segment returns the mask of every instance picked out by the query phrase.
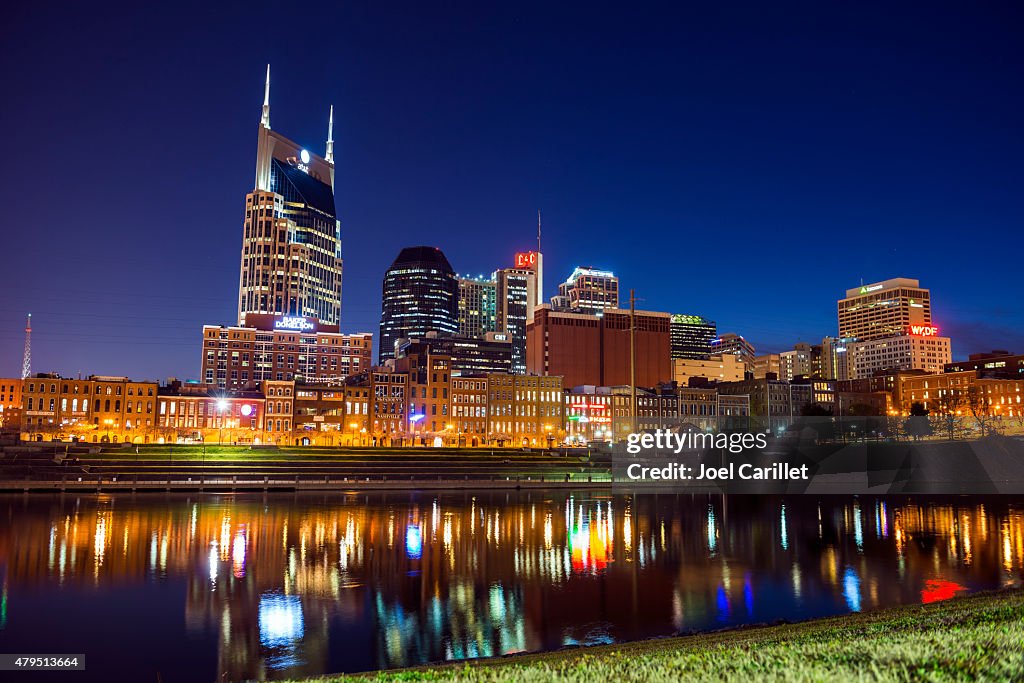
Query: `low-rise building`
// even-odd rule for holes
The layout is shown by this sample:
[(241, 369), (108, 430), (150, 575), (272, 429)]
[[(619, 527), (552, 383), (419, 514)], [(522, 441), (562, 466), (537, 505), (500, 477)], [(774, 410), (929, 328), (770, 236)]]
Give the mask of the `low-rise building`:
[(267, 380), (262, 383), (262, 389), (265, 399), (264, 423), (265, 427), (265, 442), (275, 444), (289, 444), (295, 417), (297, 412), (295, 402), (295, 381), (287, 381)]
[(168, 386), (159, 388), (157, 421), (158, 433), (157, 443), (206, 443), (259, 444), (264, 443), (264, 416), (265, 396), (260, 390), (220, 390), (196, 383), (171, 382)]
[(919, 403), (931, 413), (941, 415), (950, 414), (995, 417), (1020, 418), (1024, 413), (1024, 379), (1006, 379), (985, 377), (982, 370), (965, 370), (935, 374), (906, 376), (900, 378), (901, 389), (900, 414), (908, 414), (913, 403)]
[(295, 391), (294, 432), (292, 439), (295, 445), (336, 446), (344, 445), (344, 433), (353, 431), (347, 428), (348, 418), (346, 411), (346, 392), (344, 387), (328, 386), (309, 384), (296, 384)]
[(486, 444), (488, 428), (488, 380), (486, 374), (470, 374), (453, 377), (451, 381), (451, 420), (457, 435), (458, 445), (473, 447)]
[(22, 398), (22, 378), (0, 378), (0, 433), (11, 432), (17, 432), (21, 424)]
[(157, 382), (137, 382), (125, 377), (91, 376), (86, 379), (68, 379), (55, 374), (38, 374), (22, 381), (21, 439), (34, 441), (51, 440), (81, 440), (98, 443), (150, 443), (155, 438), (156, 424), (155, 419)]
[(565, 413), (562, 376), (552, 376), (512, 375), (493, 373), (487, 375), (489, 411), (488, 418), (488, 440), (498, 444), (532, 447), (549, 447), (562, 442), (565, 436)]

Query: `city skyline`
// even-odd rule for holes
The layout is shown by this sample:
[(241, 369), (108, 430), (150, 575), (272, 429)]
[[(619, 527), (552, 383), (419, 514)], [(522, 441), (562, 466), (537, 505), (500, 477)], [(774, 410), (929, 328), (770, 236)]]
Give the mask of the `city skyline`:
[[(540, 70), (539, 58), (513, 53), (554, 107), (548, 120), (520, 119), (495, 109), (527, 84), (498, 84), (478, 97), (457, 83), (466, 68), (418, 43), (405, 51), (429, 50), (424, 84), (393, 63), (373, 65), (346, 49), (314, 76), (295, 55), (247, 47), (213, 69), (198, 57), (173, 66), (148, 63), (161, 76), (152, 84), (131, 82), (132, 100), (122, 91), (133, 72), (109, 53), (71, 65), (51, 55), (15, 70), (11, 53), (4, 54), (3, 70), (20, 78), (55, 79), (68, 117), (44, 113), (55, 96), (21, 84), (21, 100), (0, 116), (8, 128), (29, 132), (11, 143), (21, 165), (3, 170), (10, 224), (33, 228), (7, 231), (8, 271), (0, 313), (0, 376), (19, 376), (25, 314), (33, 314), (33, 371), (130, 375), (138, 379), (195, 378), (200, 363), (193, 339), (204, 324), (234, 323), (241, 200), (252, 182), (252, 132), (259, 117), (264, 63), (274, 63), (274, 128), (316, 151), (323, 145), (324, 111), (335, 104), (336, 193), (345, 271), (341, 331), (377, 332), (381, 277), (402, 247), (432, 243), (448, 255), (456, 273), (512, 268), (514, 253), (534, 248), (537, 206), (544, 212), (545, 298), (577, 264), (612, 270), (647, 310), (701, 315), (751, 340), (761, 354), (836, 334), (835, 303), (849, 287), (896, 277), (918, 278), (935, 293), (934, 318), (953, 341), (954, 359), (1000, 347), (1019, 353), (1024, 345), (1024, 315), (1011, 297), (1019, 288), (1010, 250), (962, 250), (968, 236), (1014, 230), (1020, 211), (1013, 195), (1021, 138), (996, 126), (1018, 107), (1019, 90), (998, 85), (1020, 65), (995, 59), (1011, 48), (994, 39), (946, 83), (959, 96), (973, 93), (972, 109), (921, 93), (914, 103), (893, 92), (899, 74), (877, 74), (878, 100), (857, 112), (879, 115), (886, 106), (903, 106), (868, 151), (884, 159), (879, 146), (903, 133), (906, 156), (871, 169), (870, 154), (855, 148), (871, 130), (836, 110), (819, 130), (807, 126), (809, 113), (857, 101), (815, 80), (823, 74), (779, 54), (741, 80), (725, 111), (709, 99), (709, 73), (688, 74), (693, 99), (680, 98), (661, 64), (662, 87), (651, 90), (629, 110), (613, 97), (608, 112), (593, 114), (580, 105), (604, 92), (592, 74), (566, 98), (556, 92), (586, 61), (535, 30), (555, 73)], [(775, 73), (814, 88), (767, 112), (797, 159), (776, 159), (780, 177), (768, 179), (771, 157), (785, 145), (757, 137), (770, 131), (764, 122), (736, 119), (738, 101), (757, 102), (758, 78)], [(472, 84), (501, 68), (498, 52), (527, 30), (496, 10), (494, 16), (429, 17), (451, 32), (479, 20), (512, 31), (492, 49), (464, 36), (453, 53), (481, 50), (482, 63), (469, 70)], [(920, 65), (922, 85), (937, 77), (949, 60), (982, 35), (999, 38), (997, 18), (969, 17), (962, 40)], [(62, 202), (52, 203), (29, 178), (43, 163), (61, 183)], [(839, 71), (844, 86), (871, 89), (870, 58)], [(632, 42), (622, 65), (604, 64), (621, 87), (630, 68), (649, 63)], [(956, 124), (941, 161), (923, 147), (942, 122)], [(115, 59), (87, 88), (71, 86), (92, 59)], [(912, 41), (936, 49), (937, 35), (955, 18), (944, 14)], [(170, 104), (141, 126), (122, 119), (134, 107), (157, 109), (167, 104), (164, 88), (175, 93)], [(127, 13), (96, 31), (124, 32), (137, 22), (154, 21), (153, 15)], [(831, 180), (812, 179), (810, 161), (826, 162), (812, 147), (823, 141), (834, 154), (823, 171)], [(359, 46), (383, 32), (383, 18), (369, 15)], [(670, 133), (671, 115), (683, 114), (695, 137)], [(800, 112), (815, 95), (825, 97), (798, 122), (783, 126), (784, 115)], [(603, 35), (607, 26), (587, 23), (574, 46)], [(742, 34), (745, 18), (702, 17)], [(761, 143), (745, 149), (739, 142), (711, 154), (730, 134)], [(673, 47), (658, 42), (650, 49), (663, 58), (682, 55)], [(728, 125), (706, 125), (715, 112), (733, 114)], [(830, 67), (844, 61), (840, 50), (823, 50)], [(392, 76), (388, 90), (369, 82), (383, 71)], [(913, 118), (929, 112), (924, 130), (909, 131)], [(399, 101), (411, 110), (398, 117), (383, 110)], [(80, 40), (60, 27), (48, 40)], [(657, 135), (639, 127), (649, 117), (655, 118)], [(39, 249), (39, 234), (53, 235), (46, 251)], [(441, 164), (433, 155), (448, 149), (453, 160)], [(36, 20), (27, 13), (14, 19), (28, 27)], [(520, 150), (532, 129), (544, 133)], [(391, 20), (408, 33), (408, 18)], [(468, 98), (478, 106), (460, 113)], [(624, 141), (608, 131), (631, 132)]]

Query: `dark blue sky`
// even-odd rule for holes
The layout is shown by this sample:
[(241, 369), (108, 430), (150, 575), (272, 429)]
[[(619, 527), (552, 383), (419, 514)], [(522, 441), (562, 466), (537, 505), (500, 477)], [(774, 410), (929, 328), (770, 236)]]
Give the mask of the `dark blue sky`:
[(547, 294), (579, 263), (612, 268), (648, 309), (701, 313), (751, 340), (764, 352), (836, 332), (835, 301), (848, 286), (895, 276), (917, 277), (932, 290), (936, 322), (953, 340), (955, 357), (996, 347), (1024, 352), (1024, 312), (1021, 301), (1024, 18), (1019, 3), (902, 4), (741, 2), (636, 6), (548, 3), (326, 3), (321, 7), (281, 2), (221, 8), (220, 3), (20, 4), (6, 10), (0, 37), (5, 162), (0, 169), (3, 285), (0, 289), (0, 377), (20, 371), (24, 312), (34, 313), (34, 371), (197, 377), (202, 323), (234, 323), (244, 194), (252, 188), (265, 63), (271, 62), (273, 129), (322, 152), (328, 106), (335, 105), (338, 205), (345, 257), (343, 330), (377, 332), (382, 274), (402, 245), (439, 245), (459, 272), (488, 273), (535, 243), (535, 210), (543, 209)]

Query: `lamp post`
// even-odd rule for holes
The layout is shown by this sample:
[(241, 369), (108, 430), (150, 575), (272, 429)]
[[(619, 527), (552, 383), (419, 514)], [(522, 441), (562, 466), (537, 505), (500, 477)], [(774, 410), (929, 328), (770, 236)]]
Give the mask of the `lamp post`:
[(222, 398), (217, 401), (217, 406), (219, 417), (218, 421), (219, 429), (218, 446), (223, 446), (223, 436), (224, 414), (228, 407), (228, 401)]

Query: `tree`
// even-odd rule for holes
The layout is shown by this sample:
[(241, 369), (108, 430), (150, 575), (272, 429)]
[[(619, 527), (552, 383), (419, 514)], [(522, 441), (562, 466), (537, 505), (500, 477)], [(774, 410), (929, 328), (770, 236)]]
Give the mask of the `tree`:
[(920, 402), (915, 402), (911, 404), (910, 415), (904, 422), (904, 428), (907, 434), (915, 440), (932, 435), (933, 431), (928, 419), (929, 410)]
[(973, 385), (968, 388), (965, 398), (965, 402), (967, 409), (973, 417), (975, 425), (979, 430), (982, 437), (994, 433), (996, 429), (996, 418), (992, 415), (991, 400), (982, 387), (977, 385)]
[(965, 404), (965, 396), (957, 389), (940, 389), (939, 394), (935, 401), (935, 412), (929, 415), (933, 428), (941, 429), (950, 441), (959, 438), (964, 438), (967, 434), (965, 419), (963, 415)]

